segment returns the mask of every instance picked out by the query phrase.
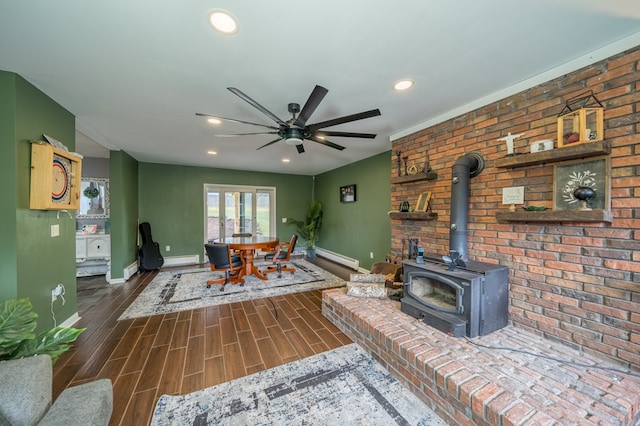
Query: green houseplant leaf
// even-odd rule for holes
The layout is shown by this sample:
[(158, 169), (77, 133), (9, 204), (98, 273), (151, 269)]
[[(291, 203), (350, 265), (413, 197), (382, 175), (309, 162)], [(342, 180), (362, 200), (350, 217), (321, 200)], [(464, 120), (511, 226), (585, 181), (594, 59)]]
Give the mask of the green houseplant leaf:
[(35, 333), (37, 314), (32, 311), (32, 306), (28, 299), (11, 299), (5, 301), (4, 306), (0, 314), (0, 359), (11, 359), (6, 357), (14, 352), (24, 340), (35, 339)]
[(37, 314), (32, 311), (32, 306), (28, 298), (12, 299), (5, 301), (3, 308), (0, 312), (0, 360), (16, 359), (41, 354), (50, 355), (53, 363), (57, 360), (59, 356), (71, 347), (70, 343), (74, 341), (85, 329), (57, 327), (41, 333), (36, 336), (34, 332), (37, 325)]
[(46, 354), (50, 356), (54, 364), (57, 361), (58, 357), (71, 348), (70, 343), (74, 342), (77, 338), (85, 329), (81, 329), (60, 327), (54, 327), (54, 328), (39, 334), (36, 338), (23, 342), (14, 354), (14, 358), (19, 358), (31, 356), (37, 354)]
[(296, 226), (298, 236), (306, 241), (306, 246), (308, 250), (313, 250), (319, 237), (319, 232), (321, 227), (323, 214), (322, 205), (318, 200), (311, 200), (306, 216), (304, 220), (297, 220), (293, 218), (288, 218), (287, 221), (288, 224)]

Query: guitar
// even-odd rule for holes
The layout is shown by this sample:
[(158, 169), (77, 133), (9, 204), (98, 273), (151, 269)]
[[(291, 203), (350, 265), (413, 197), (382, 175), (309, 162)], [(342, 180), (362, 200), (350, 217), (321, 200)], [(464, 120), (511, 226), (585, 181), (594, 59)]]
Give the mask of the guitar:
[(139, 262), (139, 271), (150, 271), (158, 269), (164, 264), (164, 260), (160, 252), (159, 245), (158, 243), (153, 241), (151, 234), (151, 228), (148, 222), (139, 223), (139, 229), (142, 240), (142, 245), (138, 248)]

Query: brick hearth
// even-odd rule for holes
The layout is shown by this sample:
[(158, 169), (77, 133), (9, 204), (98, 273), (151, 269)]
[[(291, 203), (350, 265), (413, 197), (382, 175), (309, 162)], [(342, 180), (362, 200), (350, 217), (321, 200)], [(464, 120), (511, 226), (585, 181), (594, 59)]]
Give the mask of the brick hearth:
[[(323, 291), (323, 314), (354, 341), (366, 350), (451, 425), (549, 425), (553, 424), (582, 425), (636, 425), (640, 420), (640, 377), (595, 367), (601, 367), (619, 370), (621, 367), (535, 335), (519, 328), (510, 326), (488, 335), (469, 340), (451, 337), (401, 312), (399, 303), (390, 300), (370, 299), (347, 296), (344, 288)], [(477, 345), (512, 348), (518, 351), (483, 348)], [(542, 356), (536, 356), (517, 351), (533, 352)]]

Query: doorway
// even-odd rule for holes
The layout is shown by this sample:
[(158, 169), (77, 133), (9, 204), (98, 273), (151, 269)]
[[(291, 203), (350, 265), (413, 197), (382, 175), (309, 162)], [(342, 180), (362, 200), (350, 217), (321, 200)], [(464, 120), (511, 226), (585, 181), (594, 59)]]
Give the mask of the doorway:
[(270, 236), (275, 234), (275, 187), (260, 187), (250, 186), (205, 184), (205, 242), (214, 241), (228, 237), (236, 233), (249, 233), (257, 236), (261, 235)]

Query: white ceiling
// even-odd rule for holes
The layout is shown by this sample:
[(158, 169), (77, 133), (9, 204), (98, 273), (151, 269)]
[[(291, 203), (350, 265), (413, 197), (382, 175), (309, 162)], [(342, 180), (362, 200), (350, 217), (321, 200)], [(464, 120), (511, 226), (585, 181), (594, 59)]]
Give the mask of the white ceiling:
[[(110, 150), (124, 150), (138, 161), (315, 175), (391, 149), (391, 139), (439, 120), (529, 87), (539, 78), (541, 82), (640, 43), (640, 3), (636, 0), (462, 0), (454, 1), (412, 0), (236, 1), (115, 0), (100, 2), (81, 0), (0, 0), (0, 69), (19, 74), (77, 116), (78, 152), (91, 156), (100, 154), (84, 151), (94, 141)], [(225, 88), (235, 86), (285, 121), (290, 118), (286, 105), (292, 101), (303, 105), (316, 83), (330, 90), (308, 122), (310, 124), (379, 107), (383, 115), (334, 127), (328, 130), (377, 133), (375, 140), (336, 137), (331, 140), (346, 147), (343, 152), (306, 140), (304, 155), (282, 141), (261, 150), (255, 149), (274, 139), (272, 135), (218, 138), (214, 134), (261, 131), (256, 127), (227, 122), (215, 129), (194, 113), (199, 112), (272, 125), (271, 120)], [(234, 36), (219, 35), (207, 23), (207, 13), (214, 8), (230, 11), (239, 21), (240, 31)], [(395, 93), (390, 86), (401, 77), (415, 80), (415, 89), (405, 93)], [(217, 150), (218, 156), (206, 155), (208, 150)]]

